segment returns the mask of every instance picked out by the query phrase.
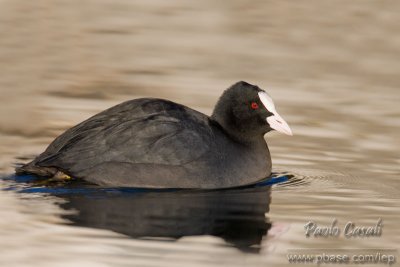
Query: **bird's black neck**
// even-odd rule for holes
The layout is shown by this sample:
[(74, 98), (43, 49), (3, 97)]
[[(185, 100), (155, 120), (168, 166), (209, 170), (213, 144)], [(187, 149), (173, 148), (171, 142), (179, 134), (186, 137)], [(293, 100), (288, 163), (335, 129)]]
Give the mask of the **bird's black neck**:
[(254, 134), (253, 132), (249, 132), (236, 122), (234, 120), (232, 114), (229, 114), (230, 110), (217, 110), (217, 106), (210, 118), (210, 120), (215, 126), (220, 128), (225, 134), (238, 143), (245, 145), (249, 145), (256, 144), (261, 142), (265, 142), (263, 136), (264, 135)]

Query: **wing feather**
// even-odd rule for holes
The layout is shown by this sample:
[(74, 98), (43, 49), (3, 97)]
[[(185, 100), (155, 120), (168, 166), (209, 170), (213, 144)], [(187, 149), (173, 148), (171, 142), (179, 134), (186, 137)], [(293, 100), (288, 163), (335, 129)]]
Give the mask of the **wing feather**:
[[(77, 173), (82, 170), (108, 162), (121, 162), (133, 164), (155, 164), (181, 166), (201, 157), (209, 150), (212, 143), (211, 129), (208, 123), (208, 117), (198, 112), (177, 104), (167, 101), (155, 100), (139, 101), (133, 100), (124, 104), (128, 106), (117, 106), (107, 113), (103, 112), (72, 128), (56, 139), (43, 154), (36, 159), (36, 164), (40, 166), (54, 166)], [(180, 111), (176, 113), (177, 105)]]

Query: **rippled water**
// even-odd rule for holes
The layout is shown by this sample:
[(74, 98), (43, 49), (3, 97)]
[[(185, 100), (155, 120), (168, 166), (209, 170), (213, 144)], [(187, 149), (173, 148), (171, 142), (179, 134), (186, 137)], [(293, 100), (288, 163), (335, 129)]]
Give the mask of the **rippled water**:
[[(398, 256), (400, 208), (399, 158), (400, 138), (400, 47), (400, 3), (395, 1), (240, 1), (156, 1), (32, 1), (0, 1), (0, 93), (0, 177), (0, 266), (294, 266), (286, 260), (290, 249), (319, 249), (323, 252), (361, 254), (365, 251), (388, 249), (384, 252)], [(25, 162), (44, 150), (55, 137), (66, 129), (101, 110), (128, 99), (146, 96), (167, 98), (182, 103), (209, 114), (222, 91), (237, 80), (246, 80), (265, 89), (272, 95), (281, 114), (291, 125), (295, 136), (289, 137), (271, 133), (266, 136), (271, 152), (276, 176), (286, 178), (257, 187), (218, 191), (160, 191), (105, 189), (79, 184), (46, 187), (32, 182), (32, 177), (13, 177), (13, 165)], [(381, 237), (360, 238), (330, 237), (306, 238), (304, 225), (311, 220), (326, 227), (336, 218), (341, 229), (349, 220), (364, 226), (374, 225), (380, 217), (384, 225)]]

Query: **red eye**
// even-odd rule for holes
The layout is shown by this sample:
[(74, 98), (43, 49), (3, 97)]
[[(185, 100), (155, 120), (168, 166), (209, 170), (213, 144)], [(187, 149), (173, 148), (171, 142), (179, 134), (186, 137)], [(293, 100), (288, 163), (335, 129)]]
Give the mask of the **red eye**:
[(258, 104), (256, 102), (252, 102), (251, 104), (251, 108), (254, 109), (254, 110), (259, 108)]

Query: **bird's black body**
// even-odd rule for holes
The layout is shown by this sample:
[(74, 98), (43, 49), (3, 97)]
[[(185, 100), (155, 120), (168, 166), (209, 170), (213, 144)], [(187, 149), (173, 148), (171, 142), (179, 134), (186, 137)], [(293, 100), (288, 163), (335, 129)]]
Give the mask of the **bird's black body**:
[(240, 81), (224, 92), (216, 106), (213, 115), (209, 117), (185, 106), (167, 100), (144, 98), (125, 102), (104, 111), (69, 129), (54, 140), (44, 152), (31, 162), (17, 169), (17, 173), (32, 173), (44, 176), (53, 176), (60, 172), (74, 178), (80, 178), (93, 183), (106, 186), (161, 188), (225, 188), (254, 183), (270, 175), (271, 171), (271, 161), (269, 151), (263, 135), (271, 129), (265, 121), (270, 112), (266, 110), (253, 110), (248, 108), (248, 101), (257, 101), (257, 92), (262, 91), (258, 87)]

